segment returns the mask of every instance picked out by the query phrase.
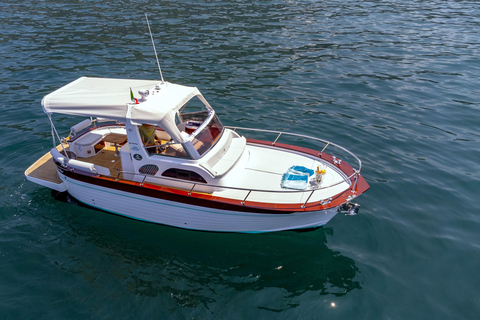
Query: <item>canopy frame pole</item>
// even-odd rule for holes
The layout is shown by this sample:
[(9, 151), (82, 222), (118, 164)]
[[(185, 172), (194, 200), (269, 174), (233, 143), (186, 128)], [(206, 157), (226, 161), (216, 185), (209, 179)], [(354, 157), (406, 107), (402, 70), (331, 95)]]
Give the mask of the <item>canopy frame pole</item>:
[(54, 149), (56, 147), (55, 144), (55, 136), (56, 134), (57, 138), (59, 141), (65, 156), (69, 161), (70, 159), (64, 147), (61, 139), (54, 125), (51, 117), (51, 113), (47, 113), (51, 126), (52, 135), (53, 145)]

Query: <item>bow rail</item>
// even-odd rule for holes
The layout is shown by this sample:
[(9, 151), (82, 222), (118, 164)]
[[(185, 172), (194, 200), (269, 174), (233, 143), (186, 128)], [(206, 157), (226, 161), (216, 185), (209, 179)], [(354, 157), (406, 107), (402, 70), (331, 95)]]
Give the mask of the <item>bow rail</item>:
[[(347, 149), (336, 144), (322, 139), (300, 134), (279, 131), (226, 126), (226, 127), (235, 131), (239, 130), (254, 131), (265, 133), (271, 133), (276, 134), (276, 137), (271, 144), (274, 147), (281, 137), (289, 136), (307, 140), (311, 140), (325, 144), (321, 152), (318, 153), (318, 158), (329, 147), (333, 147), (338, 148), (353, 157), (357, 162), (357, 168), (352, 167), (354, 172), (348, 176), (342, 181), (326, 186), (320, 186), (309, 189), (301, 190), (275, 190), (257, 189), (225, 186), (215, 185), (198, 182), (194, 182), (186, 180), (168, 177), (159, 177), (152, 175), (123, 171), (119, 171), (115, 180), (119, 182), (121, 174), (126, 175), (131, 175), (141, 180), (140, 185), (142, 188), (148, 177), (148, 179), (153, 183), (152, 179), (157, 180), (166, 180), (174, 182), (188, 184), (188, 196), (191, 197), (194, 190), (197, 186), (210, 187), (219, 190), (225, 189), (232, 190), (245, 191), (246, 195), (240, 203), (245, 206), (245, 203), (252, 192), (269, 193), (281, 193), (285, 194), (300, 193), (309, 194), (306, 200), (301, 206), (302, 210), (304, 208), (314, 193), (320, 190), (324, 190), (338, 185), (344, 182), (348, 182), (354, 177), (354, 183), (350, 184), (351, 192), (354, 194), (362, 166), (360, 159), (353, 153)], [(343, 161), (334, 156), (333, 155), (333, 163), (338, 165)], [(323, 203), (330, 201), (330, 199), (323, 199)]]

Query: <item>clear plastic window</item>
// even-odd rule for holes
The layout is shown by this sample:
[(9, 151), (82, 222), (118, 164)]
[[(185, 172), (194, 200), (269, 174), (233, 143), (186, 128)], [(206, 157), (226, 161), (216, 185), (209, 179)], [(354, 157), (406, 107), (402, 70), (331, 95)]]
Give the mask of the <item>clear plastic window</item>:
[(193, 139), (192, 143), (201, 156), (214, 145), (220, 137), (223, 130), (223, 126), (216, 116), (215, 114), (214, 116), (205, 128), (198, 133), (196, 135)]
[[(214, 110), (203, 104), (203, 102), (198, 99), (193, 98), (180, 110), (179, 117), (184, 127), (186, 133), (193, 135), (191, 142), (200, 155), (201, 156), (213, 146), (217, 142), (223, 131), (223, 126), (222, 124), (215, 114)], [(209, 123), (205, 125), (205, 121)]]

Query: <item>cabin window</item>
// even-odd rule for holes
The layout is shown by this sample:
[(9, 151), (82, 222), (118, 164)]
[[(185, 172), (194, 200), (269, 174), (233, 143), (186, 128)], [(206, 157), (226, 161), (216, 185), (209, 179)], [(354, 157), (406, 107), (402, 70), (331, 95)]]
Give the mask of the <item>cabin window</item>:
[(174, 168), (172, 168), (167, 170), (162, 173), (162, 176), (185, 180), (194, 182), (207, 183), (205, 179), (200, 175), (197, 173), (192, 171)]

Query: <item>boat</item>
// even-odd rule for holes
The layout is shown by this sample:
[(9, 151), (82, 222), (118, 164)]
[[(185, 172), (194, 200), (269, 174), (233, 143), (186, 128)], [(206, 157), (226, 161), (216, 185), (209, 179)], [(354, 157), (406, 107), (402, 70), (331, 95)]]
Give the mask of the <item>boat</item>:
[[(138, 220), (187, 229), (217, 232), (253, 233), (321, 228), (338, 213), (357, 214), (359, 206), (351, 201), (370, 188), (360, 172), (362, 167), (360, 159), (346, 148), (312, 136), (279, 131), (228, 126), (223, 124), (211, 106), (197, 88), (159, 80), (149, 80), (82, 77), (46, 95), (42, 101), (42, 107), (51, 124), (53, 144), (51, 149), (24, 172), (28, 180), (58, 192), (65, 192), (83, 204), (108, 212)], [(82, 117), (79, 121), (61, 136), (54, 124), (53, 116), (57, 114)]]

